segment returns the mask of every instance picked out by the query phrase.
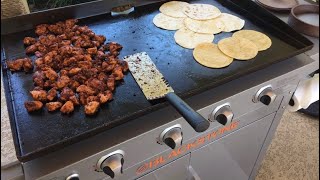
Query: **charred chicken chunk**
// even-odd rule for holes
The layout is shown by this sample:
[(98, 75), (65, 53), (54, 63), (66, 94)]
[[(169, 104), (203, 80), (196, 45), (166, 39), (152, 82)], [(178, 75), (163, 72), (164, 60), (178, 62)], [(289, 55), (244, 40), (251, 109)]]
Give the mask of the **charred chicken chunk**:
[(111, 100), (112, 100), (113, 96), (112, 92), (108, 90), (103, 93), (99, 93), (98, 95), (100, 103), (103, 104)]
[(52, 81), (54, 81), (58, 78), (58, 74), (51, 68), (47, 67), (43, 69), (43, 71), (46, 77), (47, 78)]
[(33, 70), (33, 66), (32, 61), (30, 58), (24, 58), (23, 61), (23, 68), (25, 72), (29, 72)]
[(47, 94), (47, 100), (49, 101), (53, 101), (57, 96), (57, 90), (54, 88), (53, 88), (49, 90)]
[(95, 47), (91, 48), (88, 48), (87, 51), (88, 54), (93, 55), (97, 54), (97, 48)]
[(96, 93), (95, 90), (85, 85), (80, 85), (76, 90), (76, 92), (80, 93), (84, 93), (88, 95), (94, 95)]
[(31, 37), (25, 37), (23, 41), (24, 45), (28, 46), (36, 43), (36, 39)]
[(24, 105), (28, 112), (31, 112), (39, 110), (43, 107), (43, 103), (40, 101), (26, 101), (24, 104)]
[(83, 69), (79, 68), (73, 68), (67, 73), (71, 76), (72, 76), (77, 74)]
[(94, 101), (100, 102), (99, 101), (99, 97), (97, 96), (88, 96), (86, 102), (88, 103)]
[(107, 82), (107, 87), (110, 91), (114, 91), (115, 87), (115, 78), (113, 76), (109, 76)]
[(100, 91), (104, 91), (106, 87), (105, 83), (96, 78), (90, 78), (86, 83), (86, 85), (92, 88), (92, 89), (96, 89)]
[(79, 99), (74, 95), (70, 97), (69, 100), (75, 105), (80, 105)]
[(88, 95), (84, 93), (79, 93), (79, 100), (80, 104), (85, 105), (87, 104), (87, 101)]
[(71, 28), (75, 26), (78, 21), (77, 19), (69, 19), (65, 21), (65, 22), (67, 28)]
[(35, 101), (40, 101), (45, 102), (47, 99), (47, 92), (44, 90), (34, 90), (30, 91), (30, 93), (32, 97)]
[(57, 88), (60, 89), (64, 88), (64, 87), (68, 86), (69, 82), (70, 82), (70, 78), (67, 76), (61, 76), (56, 83)]
[[(37, 50), (38, 52), (38, 47), (37, 46), (33, 44), (33, 45), (28, 46), (25, 51), (26, 51), (26, 54), (34, 54)], [(40, 49), (39, 51), (41, 52)]]
[(74, 106), (72, 102), (73, 101), (68, 101), (61, 107), (60, 111), (65, 114), (69, 114), (73, 112), (74, 110)]
[(115, 78), (115, 80), (119, 80), (123, 79), (124, 76), (123, 73), (121, 66), (115, 65), (117, 66), (113, 69), (112, 74)]
[(49, 26), (46, 24), (41, 24), (37, 26), (36, 27), (35, 33), (39, 36), (44, 35), (45, 35), (49, 32), (47, 28)]
[(97, 112), (100, 105), (100, 103), (96, 101), (91, 101), (93, 102), (89, 102), (86, 106), (85, 104), (85, 114), (89, 115), (93, 115)]
[(46, 107), (48, 111), (53, 112), (51, 111), (55, 111), (62, 107), (63, 104), (60, 102), (48, 102), (50, 103), (46, 103)]
[(60, 94), (60, 100), (64, 101), (68, 101), (70, 98), (70, 97), (75, 95), (75, 93), (69, 88), (68, 87), (64, 87)]
[(106, 41), (106, 37), (102, 35), (95, 35), (93, 38), (94, 41), (98, 41), (101, 45), (102, 44)]
[(25, 59), (15, 59), (17, 60), (12, 60), (6, 61), (6, 63), (8, 67), (10, 70), (11, 71), (19, 71), (23, 68), (24, 60)]

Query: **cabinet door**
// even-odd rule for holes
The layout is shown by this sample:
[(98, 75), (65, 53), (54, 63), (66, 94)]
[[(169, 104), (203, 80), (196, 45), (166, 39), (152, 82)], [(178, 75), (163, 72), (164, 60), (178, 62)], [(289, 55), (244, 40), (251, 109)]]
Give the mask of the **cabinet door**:
[(208, 180), (245, 180), (249, 179), (250, 174), (253, 168), (259, 153), (269, 129), (273, 119), (276, 113), (274, 113), (242, 128), (202, 148), (191, 153), (191, 157), (190, 164), (196, 173), (200, 178), (195, 179)]
[(190, 157), (190, 154), (188, 154), (184, 156), (160, 168), (154, 171), (150, 172), (150, 173), (139, 178), (138, 180), (186, 180), (188, 176), (188, 169)]

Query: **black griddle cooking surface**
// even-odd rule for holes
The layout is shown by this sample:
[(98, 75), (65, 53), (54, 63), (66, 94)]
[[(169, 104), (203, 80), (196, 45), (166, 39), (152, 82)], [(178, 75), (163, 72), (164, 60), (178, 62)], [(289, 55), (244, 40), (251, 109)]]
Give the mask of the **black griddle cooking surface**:
[[(293, 30), (281, 21), (249, 0), (240, 2), (236, 0), (229, 1), (196, 0), (189, 3), (203, 3), (212, 4), (219, 8), (222, 12), (234, 14), (246, 20), (244, 29), (252, 29), (265, 33), (271, 38), (273, 43), (270, 49), (259, 53), (252, 61), (234, 61), (229, 67), (221, 69), (210, 69), (199, 64), (193, 59), (192, 50), (185, 49), (175, 44), (173, 36), (175, 31), (168, 31), (157, 28), (153, 25), (152, 21), (162, 3), (153, 4), (136, 8), (135, 12), (125, 17), (112, 17), (107, 14), (80, 20), (80, 25), (87, 25), (97, 34), (104, 34), (109, 41), (116, 41), (124, 47), (120, 55), (121, 57), (139, 52), (146, 51), (178, 95), (185, 97), (191, 96), (239, 77), (295, 55), (299, 54), (312, 48), (312, 43)], [(32, 75), (24, 73), (12, 73), (4, 67), (3, 69), (8, 106), (18, 158), (21, 161), (27, 161), (81, 140), (95, 134), (126, 122), (134, 118), (153, 111), (167, 104), (163, 101), (153, 102), (148, 102), (129, 72), (116, 89), (113, 101), (103, 106), (95, 117), (85, 116), (83, 107), (77, 108), (71, 116), (63, 115), (59, 112), (50, 113), (43, 109), (40, 113), (29, 114), (24, 107), (24, 102), (32, 99), (28, 91), (33, 89)], [(7, 35), (3, 37), (3, 45), (7, 59), (24, 57), (24, 49), (22, 41), (25, 36), (35, 36), (34, 30), (31, 30)], [(230, 37), (233, 33), (221, 33), (215, 36), (214, 43), (226, 37)], [(106, 144), (108, 139), (117, 137), (106, 137)]]

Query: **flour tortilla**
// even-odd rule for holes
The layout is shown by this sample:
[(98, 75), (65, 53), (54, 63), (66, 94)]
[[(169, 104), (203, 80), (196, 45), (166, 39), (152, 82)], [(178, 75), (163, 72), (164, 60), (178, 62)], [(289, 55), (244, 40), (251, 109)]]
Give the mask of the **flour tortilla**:
[(218, 43), (218, 47), (222, 52), (228, 56), (232, 57), (238, 60), (248, 60), (254, 58), (258, 53), (258, 47), (252, 42), (251, 41), (244, 38), (232, 37), (228, 38), (226, 38), (219, 41)]
[(217, 19), (203, 20), (203, 21), (191, 19), (192, 18), (185, 18), (184, 23), (185, 26), (190, 30), (198, 33), (213, 34), (217, 34), (221, 32), (224, 28), (224, 24), (220, 21)]
[(183, 8), (189, 4), (189, 3), (178, 1), (171, 1), (166, 3), (165, 3), (159, 8), (160, 12), (168, 16), (180, 18), (183, 18), (188, 17), (182, 12)]
[(214, 37), (214, 35), (212, 34), (202, 34), (194, 32), (184, 27), (184, 28), (179, 29), (174, 35), (175, 42), (179, 45), (185, 48), (192, 49), (194, 49), (198, 44), (206, 42), (210, 43), (213, 41)]
[(225, 13), (221, 13), (221, 14), (217, 19), (217, 21), (219, 21), (223, 23), (224, 24), (224, 28), (223, 32), (231, 32), (237, 30), (239, 30), (243, 28), (245, 24), (245, 21), (238, 17), (230, 14)]
[(183, 8), (183, 11), (189, 18), (197, 20), (207, 20), (215, 18), (219, 16), (220, 16), (221, 12), (220, 11), (217, 7), (207, 4), (189, 4)]
[(165, 15), (161, 13), (159, 13), (153, 18), (153, 22), (157, 27), (168, 30), (177, 30), (183, 27), (184, 27), (184, 18), (175, 18)]
[(228, 66), (233, 62), (233, 58), (228, 56), (221, 52), (216, 44), (210, 43), (201, 43), (196, 46), (193, 52), (193, 55), (196, 61), (204, 66), (211, 68), (222, 68)]
[(260, 32), (252, 30), (240, 30), (242, 31), (235, 32), (233, 35), (233, 37), (241, 37), (247, 39), (251, 41), (257, 46), (259, 51), (262, 51), (267, 49), (271, 47), (272, 43), (271, 39), (266, 35)]

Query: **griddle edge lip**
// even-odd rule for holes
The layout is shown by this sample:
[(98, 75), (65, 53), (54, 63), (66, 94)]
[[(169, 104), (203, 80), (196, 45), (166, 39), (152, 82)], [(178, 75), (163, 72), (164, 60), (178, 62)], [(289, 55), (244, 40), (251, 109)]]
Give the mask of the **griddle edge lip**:
[[(33, 152), (22, 155), (21, 149), (20, 148), (17, 130), (15, 122), (15, 118), (13, 110), (13, 104), (11, 100), (10, 102), (11, 97), (9, 94), (9, 87), (5, 85), (5, 93), (7, 101), (9, 117), (11, 119), (14, 119), (14, 122), (11, 120), (10, 121), (12, 128), (15, 148), (18, 160), (22, 162), (26, 162), (38, 157), (45, 155), (50, 152), (58, 150), (66, 145), (70, 145), (75, 143), (79, 141), (93, 136), (99, 133), (125, 123), (129, 121), (142, 115), (145, 115), (168, 105), (168, 102), (162, 102), (149, 107), (132, 114), (119, 118), (116, 122), (110, 123), (103, 126), (92, 129), (88, 132), (82, 133), (73, 138), (66, 139), (47, 147), (38, 149)], [(263, 9), (262, 14), (266, 15), (274, 20), (278, 20), (275, 22), (281, 25), (290, 30), (290, 34), (291, 33), (297, 37), (288, 36), (293, 40), (298, 41), (302, 45), (304, 45), (304, 47), (289, 55), (271, 63), (267, 63), (259, 66), (259, 68), (253, 68), (249, 69), (245, 72), (238, 73), (237, 75), (240, 76), (251, 73), (263, 68), (294, 56), (305, 52), (313, 48), (313, 43), (306, 38), (289, 27), (283, 22), (269, 12), (264, 10), (263, 8), (248, 0), (246, 3), (255, 6), (257, 12), (261, 13), (261, 11), (258, 11)], [(207, 85), (184, 94), (178, 95), (185, 99), (197, 93), (200, 93), (220, 85), (229, 81), (234, 80), (235, 79), (231, 77), (227, 77), (213, 83)], [(234, 0), (222, 1), (224, 0), (218, 0), (220, 4), (224, 4), (228, 3), (241, 9), (244, 10), (237, 2), (233, 2)], [(2, 66), (3, 72), (4, 83), (9, 84), (7, 77), (8, 75), (7, 69)], [(280, 28), (276, 28), (281, 32), (282, 32)], [(270, 23), (267, 24), (270, 26)], [(257, 15), (254, 16), (258, 17)], [(274, 26), (271, 27), (275, 28)]]

